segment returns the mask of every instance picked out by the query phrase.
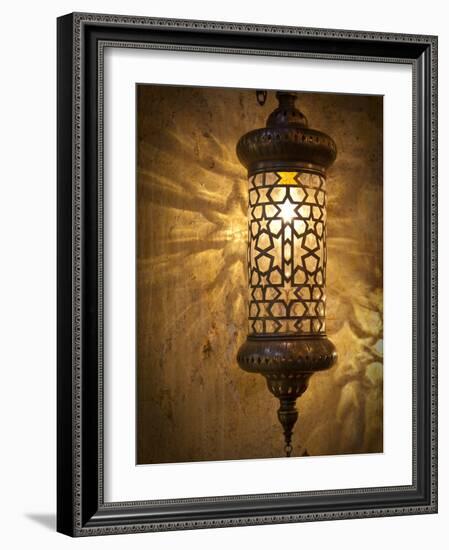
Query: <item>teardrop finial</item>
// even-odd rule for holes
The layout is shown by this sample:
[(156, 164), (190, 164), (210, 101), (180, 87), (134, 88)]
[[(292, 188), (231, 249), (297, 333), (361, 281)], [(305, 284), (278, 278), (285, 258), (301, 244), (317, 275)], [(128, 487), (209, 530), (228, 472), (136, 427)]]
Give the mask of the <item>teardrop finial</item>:
[(293, 449), (291, 442), (292, 442), (293, 428), (298, 418), (298, 412), (296, 406), (296, 397), (292, 399), (284, 398), (280, 398), (280, 406), (277, 413), (278, 414), (278, 418), (283, 428), (285, 444), (284, 448), (287, 457), (290, 457)]

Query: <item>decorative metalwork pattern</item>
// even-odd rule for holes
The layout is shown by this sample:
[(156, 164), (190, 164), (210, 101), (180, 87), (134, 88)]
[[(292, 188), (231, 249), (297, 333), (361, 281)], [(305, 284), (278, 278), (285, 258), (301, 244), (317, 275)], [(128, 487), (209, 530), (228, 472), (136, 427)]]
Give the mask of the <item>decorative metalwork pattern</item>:
[(306, 172), (265, 172), (249, 177), (248, 256), (249, 305), (249, 334), (316, 334), (325, 332), (325, 303), (326, 251), (326, 199), (325, 180), (323, 176)]

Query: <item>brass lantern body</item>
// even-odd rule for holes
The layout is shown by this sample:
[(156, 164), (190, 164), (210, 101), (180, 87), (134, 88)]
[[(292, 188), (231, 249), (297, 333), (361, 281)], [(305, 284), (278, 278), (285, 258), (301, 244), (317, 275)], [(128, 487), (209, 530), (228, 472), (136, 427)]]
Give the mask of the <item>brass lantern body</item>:
[(247, 341), (239, 349), (237, 357), (239, 366), (247, 372), (262, 374), (266, 379), (269, 391), (281, 401), (277, 416), (283, 428), (286, 455), (291, 456), (293, 428), (298, 418), (296, 400), (306, 391), (310, 377), (316, 372), (329, 369), (337, 359), (335, 347), (325, 334), (326, 270), (327, 257), (326, 238), (326, 171), (336, 158), (335, 142), (326, 134), (309, 128), (306, 117), (295, 107), (296, 94), (289, 92), (277, 92), (279, 106), (268, 117), (266, 127), (254, 130), (242, 136), (237, 145), (238, 158), (248, 171), (249, 191), (248, 220), (248, 250), (249, 324)]

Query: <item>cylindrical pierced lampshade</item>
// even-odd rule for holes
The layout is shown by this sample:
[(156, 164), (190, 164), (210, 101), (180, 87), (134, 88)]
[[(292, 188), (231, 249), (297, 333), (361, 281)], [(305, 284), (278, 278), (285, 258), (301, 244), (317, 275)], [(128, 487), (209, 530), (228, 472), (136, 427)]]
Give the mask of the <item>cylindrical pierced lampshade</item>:
[(301, 171), (261, 172), (249, 177), (248, 277), (249, 285), (249, 334), (319, 334), (325, 332), (326, 223), (326, 202), (325, 179), (322, 175)]
[(326, 232), (326, 170), (336, 158), (336, 147), (334, 141), (324, 133), (310, 129), (306, 118), (295, 106), (296, 94), (278, 91), (279, 106), (268, 118), (266, 127), (252, 131), (242, 136), (237, 145), (237, 154), (241, 163), (247, 168), (249, 185), (248, 226), (248, 279), (249, 327), (247, 340), (239, 350), (238, 359), (241, 369), (265, 375), (270, 390), (281, 402), (277, 415), (284, 429), (286, 455), (290, 457), (292, 430), (297, 418), (296, 399), (306, 390), (309, 378), (314, 372), (329, 368), (336, 360), (335, 348), (325, 335)]

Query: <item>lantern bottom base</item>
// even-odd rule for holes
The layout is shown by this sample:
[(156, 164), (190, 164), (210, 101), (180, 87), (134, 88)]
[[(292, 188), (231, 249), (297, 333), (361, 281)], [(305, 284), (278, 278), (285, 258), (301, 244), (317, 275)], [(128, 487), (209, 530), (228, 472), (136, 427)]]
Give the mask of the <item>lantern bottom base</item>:
[(316, 372), (322, 371), (330, 368), (337, 361), (337, 355), (334, 344), (324, 335), (315, 336), (288, 336), (284, 338), (264, 336), (249, 336), (238, 352), (237, 358), (240, 368), (248, 372), (261, 374), (265, 377), (269, 391), (281, 402), (277, 413), (279, 421), (283, 427), (286, 456), (290, 456), (292, 451), (292, 440), (293, 430), (298, 418), (298, 412), (296, 406), (296, 401), (307, 389), (310, 377)]

